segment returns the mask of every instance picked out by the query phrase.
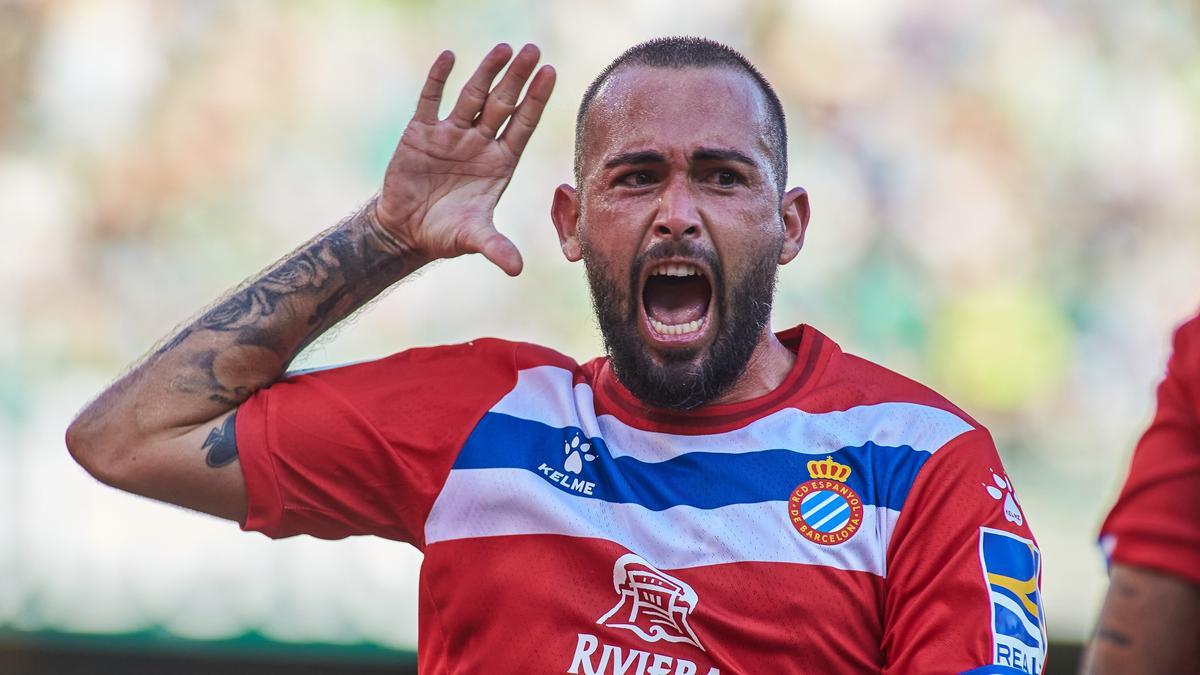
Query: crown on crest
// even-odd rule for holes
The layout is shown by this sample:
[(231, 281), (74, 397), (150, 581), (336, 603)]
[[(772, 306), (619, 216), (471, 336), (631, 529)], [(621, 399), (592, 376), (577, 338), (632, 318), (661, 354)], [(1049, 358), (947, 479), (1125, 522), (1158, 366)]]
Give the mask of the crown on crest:
[(832, 460), (831, 456), (827, 456), (825, 460), (818, 461), (814, 460), (807, 463), (807, 467), (811, 477), (814, 479), (829, 479), (841, 482), (845, 482), (851, 474), (851, 467), (839, 463)]

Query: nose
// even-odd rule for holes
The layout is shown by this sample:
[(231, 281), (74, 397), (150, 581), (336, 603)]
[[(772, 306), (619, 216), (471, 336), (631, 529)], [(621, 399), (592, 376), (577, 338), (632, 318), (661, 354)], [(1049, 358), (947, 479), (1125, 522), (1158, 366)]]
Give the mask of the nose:
[(701, 220), (695, 197), (686, 181), (679, 180), (670, 182), (661, 194), (655, 218), (652, 224), (655, 237), (675, 240), (699, 237), (701, 232)]

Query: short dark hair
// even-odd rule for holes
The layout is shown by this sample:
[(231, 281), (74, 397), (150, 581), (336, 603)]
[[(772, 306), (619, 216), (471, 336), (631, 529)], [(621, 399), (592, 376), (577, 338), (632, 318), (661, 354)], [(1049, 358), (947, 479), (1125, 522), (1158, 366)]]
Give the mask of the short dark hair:
[(784, 193), (787, 177), (787, 133), (783, 107), (773, 88), (757, 68), (741, 53), (721, 43), (703, 37), (681, 36), (656, 38), (633, 46), (615, 59), (600, 73), (585, 91), (577, 113), (574, 152), (574, 172), (577, 185), (581, 184), (582, 140), (588, 112), (597, 93), (616, 71), (627, 66), (643, 66), (674, 69), (695, 68), (728, 68), (748, 74), (760, 88), (767, 105), (767, 139), (771, 149), (771, 162), (779, 194)]

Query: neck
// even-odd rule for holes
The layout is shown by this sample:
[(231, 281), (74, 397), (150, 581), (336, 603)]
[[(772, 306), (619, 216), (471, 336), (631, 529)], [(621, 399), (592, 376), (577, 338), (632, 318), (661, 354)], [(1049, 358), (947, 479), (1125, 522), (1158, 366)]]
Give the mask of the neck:
[(769, 327), (766, 327), (748, 361), (745, 370), (731, 388), (721, 396), (706, 405), (730, 404), (748, 400), (767, 394), (781, 385), (793, 367), (796, 358), (794, 353), (781, 343)]

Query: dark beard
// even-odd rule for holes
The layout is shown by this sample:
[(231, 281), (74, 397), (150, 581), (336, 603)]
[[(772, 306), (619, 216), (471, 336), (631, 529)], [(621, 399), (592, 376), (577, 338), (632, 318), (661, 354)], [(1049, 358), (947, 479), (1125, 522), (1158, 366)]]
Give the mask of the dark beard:
[[(723, 266), (713, 252), (690, 242), (668, 242), (649, 249), (634, 261), (626, 293), (621, 291), (619, 282), (604, 275), (610, 265), (585, 244), (583, 254), (595, 312), (606, 350), (618, 381), (636, 397), (648, 406), (686, 411), (708, 403), (728, 391), (743, 373), (764, 329), (770, 320), (780, 246), (767, 251), (734, 286), (727, 289)], [(638, 305), (643, 301), (638, 289), (642, 270), (650, 263), (676, 256), (705, 259), (711, 272), (712, 296), (709, 302), (715, 302), (720, 323), (717, 334), (705, 355), (702, 348), (667, 352), (660, 364), (647, 353), (638, 330)]]

